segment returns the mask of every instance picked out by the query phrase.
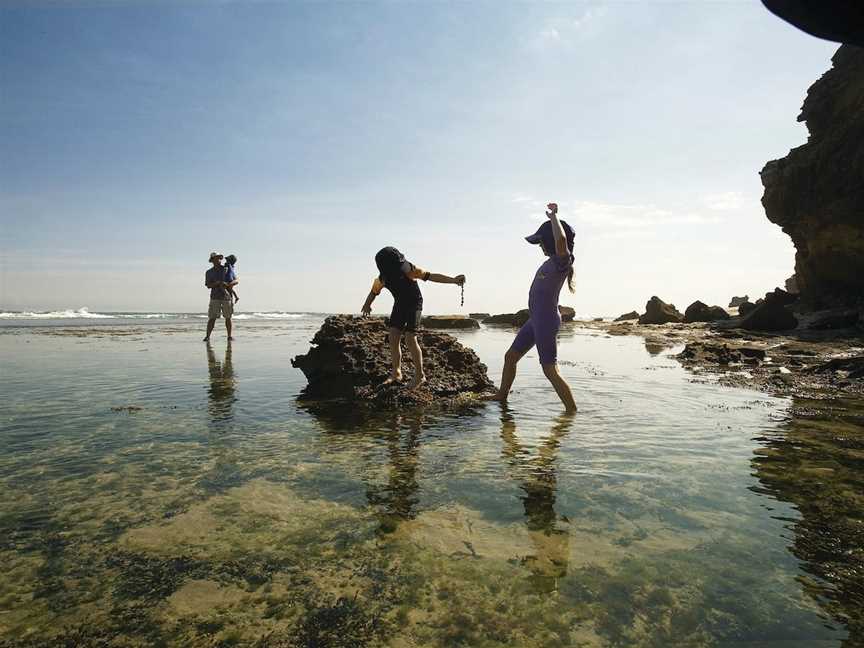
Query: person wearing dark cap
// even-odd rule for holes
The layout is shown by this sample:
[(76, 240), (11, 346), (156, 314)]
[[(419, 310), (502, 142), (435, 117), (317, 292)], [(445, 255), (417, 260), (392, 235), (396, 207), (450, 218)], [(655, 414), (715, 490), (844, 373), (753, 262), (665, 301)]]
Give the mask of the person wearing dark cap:
[(211, 290), (208, 311), (208, 322), (204, 341), (208, 343), (216, 321), (220, 316), (225, 318), (228, 341), (233, 340), (232, 331), (233, 302), (231, 298), (231, 291), (238, 282), (235, 275), (228, 276), (226, 269), (222, 264), (224, 256), (216, 252), (211, 252), (208, 260), (213, 266), (205, 272), (205, 287)]
[(551, 383), (568, 412), (576, 412), (576, 407), (570, 387), (558, 371), (557, 358), (557, 335), (561, 322), (558, 306), (560, 291), (566, 281), (573, 293), (573, 248), (575, 233), (567, 223), (558, 219), (556, 203), (548, 203), (546, 215), (549, 219), (533, 234), (525, 238), (529, 243), (539, 245), (548, 258), (538, 269), (529, 292), (529, 320), (520, 330), (506, 354), (500, 388), (492, 399), (504, 402), (508, 398), (516, 373), (517, 362), (536, 344), (540, 362), (544, 373)]

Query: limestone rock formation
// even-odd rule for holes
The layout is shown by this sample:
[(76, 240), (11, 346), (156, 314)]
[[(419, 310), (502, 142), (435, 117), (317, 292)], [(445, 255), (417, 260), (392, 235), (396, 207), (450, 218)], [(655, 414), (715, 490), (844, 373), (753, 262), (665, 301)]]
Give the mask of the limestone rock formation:
[(427, 328), (438, 329), (479, 329), (481, 324), (475, 319), (458, 315), (452, 315), (448, 316), (427, 316), (422, 318), (422, 325)]
[(686, 308), (684, 318), (684, 323), (705, 322), (710, 322), (729, 319), (730, 315), (720, 306), (710, 306), (698, 300)]
[(749, 301), (749, 295), (744, 295), (743, 297), (733, 296), (729, 304), (729, 308), (740, 307), (740, 305), (744, 303)]
[(427, 378), (427, 384), (413, 390), (407, 388), (407, 382), (413, 378), (414, 368), (408, 350), (403, 348), (403, 384), (382, 385), (390, 373), (390, 357), (386, 325), (382, 319), (339, 315), (328, 317), (312, 340), (313, 346), (307, 354), (292, 359), (292, 365), (302, 370), (309, 383), (300, 397), (304, 399), (340, 399), (381, 408), (391, 408), (416, 405), (452, 405), (476, 400), (479, 394), (494, 390), (485, 366), (473, 351), (448, 334), (431, 331), (418, 331), (418, 339), (424, 353), (424, 368)]
[(625, 321), (632, 320), (638, 320), (639, 316), (639, 313), (635, 311), (630, 311), (632, 312), (625, 313), (614, 319), (615, 322)]
[(768, 219), (779, 226), (791, 237), (796, 249), (795, 268), (798, 288), (805, 306), (812, 308), (860, 304), (864, 294), (864, 49), (843, 44), (833, 56), (833, 67), (810, 87), (798, 120), (805, 121), (810, 135), (807, 143), (794, 149), (784, 158), (768, 162), (760, 173), (765, 190), (762, 200)]
[[(739, 316), (746, 316), (756, 308), (758, 305), (748, 301), (746, 301), (739, 304), (738, 309)], [(764, 300), (757, 300), (758, 304), (759, 303)]]
[(652, 296), (650, 300), (646, 303), (646, 312), (639, 317), (638, 324), (655, 324), (678, 323), (683, 322), (683, 315), (676, 309), (674, 305), (665, 303), (658, 296)]

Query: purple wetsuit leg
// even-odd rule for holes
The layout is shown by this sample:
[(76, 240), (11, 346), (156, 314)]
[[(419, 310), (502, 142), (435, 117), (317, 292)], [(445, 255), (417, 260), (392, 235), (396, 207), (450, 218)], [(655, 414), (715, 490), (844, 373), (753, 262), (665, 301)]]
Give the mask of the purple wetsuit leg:
[(531, 320), (533, 323), (533, 330), (540, 363), (542, 365), (556, 364), (557, 360), (557, 334), (560, 328), (561, 320), (557, 310), (548, 314), (531, 314)]
[(535, 335), (532, 322), (530, 318), (520, 329), (511, 345), (510, 349), (517, 353), (524, 354), (534, 346), (535, 342)]

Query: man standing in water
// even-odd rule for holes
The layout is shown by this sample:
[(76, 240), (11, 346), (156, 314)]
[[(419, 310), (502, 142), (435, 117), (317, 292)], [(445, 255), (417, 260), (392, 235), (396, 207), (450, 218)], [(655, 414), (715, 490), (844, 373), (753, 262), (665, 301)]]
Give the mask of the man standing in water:
[(225, 318), (226, 329), (229, 341), (233, 340), (232, 331), (233, 302), (229, 290), (239, 282), (235, 279), (226, 283), (226, 269), (222, 264), (224, 256), (212, 251), (208, 261), (214, 266), (205, 272), (205, 286), (211, 291), (208, 312), (208, 322), (204, 341), (208, 343), (216, 321), (220, 316)]

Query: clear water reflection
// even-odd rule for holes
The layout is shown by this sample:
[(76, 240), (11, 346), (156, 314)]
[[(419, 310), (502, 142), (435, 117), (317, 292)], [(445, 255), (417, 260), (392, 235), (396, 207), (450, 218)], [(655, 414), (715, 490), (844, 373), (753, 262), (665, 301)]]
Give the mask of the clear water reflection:
[[(581, 413), (565, 418), (533, 358), (522, 364), (512, 403), (446, 413), (372, 413), (295, 400), (304, 382), (287, 360), (304, 349), (321, 320), (306, 318), (285, 322), (244, 323), (237, 342), (201, 345), (194, 324), (168, 321), (150, 325), (0, 329), (5, 391), (0, 410), (2, 505), (0, 516), (0, 645), (87, 645), (696, 646), (858, 646), (863, 640), (864, 419), (860, 402), (795, 402), (693, 381), (666, 353), (635, 338), (611, 338), (575, 328), (562, 334), (562, 369), (576, 392)], [(460, 335), (497, 372), (513, 331), (488, 329)]]

